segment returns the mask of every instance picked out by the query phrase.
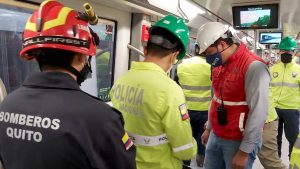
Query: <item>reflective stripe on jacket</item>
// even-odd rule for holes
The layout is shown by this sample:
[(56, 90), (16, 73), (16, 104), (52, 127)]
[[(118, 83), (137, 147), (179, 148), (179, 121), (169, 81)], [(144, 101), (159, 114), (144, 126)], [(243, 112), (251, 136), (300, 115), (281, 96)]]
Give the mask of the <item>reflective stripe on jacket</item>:
[(182, 160), (190, 159), (194, 157), (197, 150), (197, 146), (192, 134), (188, 113), (186, 108), (184, 95), (181, 88), (171, 79), (167, 75), (159, 66), (153, 63), (145, 62), (133, 62), (131, 69), (114, 84), (110, 94), (113, 106), (122, 112), (125, 122), (125, 128), (137, 148), (137, 155), (136, 160), (137, 164), (137, 168), (142, 169), (182, 169)]
[(270, 86), (271, 84), (271, 91), (275, 100), (275, 107), (282, 109), (298, 109), (300, 106), (300, 86), (299, 88), (300, 80), (300, 65), (299, 65), (294, 62), (293, 62), (286, 64), (280, 62), (270, 67), (272, 79)]
[(182, 63), (178, 65), (177, 72), (179, 80), (180, 85), (183, 90), (184, 94), (186, 98), (187, 104), (189, 110), (206, 111), (208, 110), (211, 99), (211, 79), (210, 81), (211, 74), (211, 70), (210, 65), (206, 63), (205, 59), (202, 58), (197, 56), (193, 56), (195, 57), (184, 59)]

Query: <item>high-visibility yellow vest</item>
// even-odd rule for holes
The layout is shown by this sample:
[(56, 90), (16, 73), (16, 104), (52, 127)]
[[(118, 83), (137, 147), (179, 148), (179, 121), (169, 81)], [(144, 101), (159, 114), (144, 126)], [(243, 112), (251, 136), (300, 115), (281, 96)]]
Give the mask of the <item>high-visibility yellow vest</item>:
[(277, 119), (278, 117), (277, 113), (275, 109), (275, 103), (273, 95), (272, 97), (272, 92), (269, 92), (269, 110), (268, 115), (266, 120), (266, 124), (267, 123), (271, 122)]
[(290, 165), (290, 169), (300, 169), (300, 134), (299, 134), (297, 139), (295, 143), (291, 154)]
[(205, 59), (202, 58), (197, 56), (193, 56), (195, 57), (184, 59), (182, 63), (178, 65), (177, 72), (177, 73), (179, 80), (180, 86), (182, 87), (184, 94), (186, 98), (187, 104), (189, 110), (193, 110), (204, 111), (209, 109), (209, 107), (211, 99), (211, 69), (210, 65), (206, 63)]
[(192, 159), (196, 154), (197, 145), (192, 136), (192, 131), (183, 93), (181, 88), (171, 79), (167, 75), (158, 65), (150, 62), (133, 62), (130, 70), (116, 81), (112, 88), (110, 95), (113, 106), (122, 113), (125, 121), (125, 129), (136, 146), (137, 150), (136, 161), (138, 169), (182, 169), (182, 160)]
[(270, 67), (272, 79), (271, 82), (271, 91), (275, 101), (275, 107), (283, 109), (298, 109), (300, 106), (300, 86), (299, 88), (300, 80), (300, 65), (299, 65), (294, 62), (289, 63), (284, 65), (282, 62), (280, 62)]

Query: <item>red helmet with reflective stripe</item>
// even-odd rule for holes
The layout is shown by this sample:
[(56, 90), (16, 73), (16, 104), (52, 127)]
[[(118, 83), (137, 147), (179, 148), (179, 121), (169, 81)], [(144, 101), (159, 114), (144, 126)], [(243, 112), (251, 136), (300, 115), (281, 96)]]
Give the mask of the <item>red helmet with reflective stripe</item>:
[(89, 27), (88, 22), (84, 20), (79, 18), (79, 13), (73, 9), (66, 7), (62, 4), (56, 1), (49, 0), (43, 2), (38, 10), (34, 12), (28, 20), (23, 34), (23, 48), (20, 53), (21, 57), (30, 60), (34, 58), (28, 55), (28, 51), (39, 48), (52, 48), (66, 50), (87, 55), (95, 55), (96, 51), (96, 47), (97, 41), (95, 35)]

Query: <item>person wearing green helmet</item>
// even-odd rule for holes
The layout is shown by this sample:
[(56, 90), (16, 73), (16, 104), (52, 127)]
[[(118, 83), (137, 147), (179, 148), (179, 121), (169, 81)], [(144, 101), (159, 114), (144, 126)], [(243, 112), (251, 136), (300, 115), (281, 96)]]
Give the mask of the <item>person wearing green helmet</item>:
[(125, 123), (125, 129), (133, 141), (137, 148), (136, 164), (138, 169), (151, 169), (155, 168), (164, 169), (182, 169), (182, 160), (188, 160), (196, 156), (197, 148), (197, 143), (193, 138), (185, 98), (182, 89), (173, 80), (168, 77), (167, 73), (174, 63), (176, 59), (182, 59), (186, 52), (189, 35), (189, 31), (182, 18), (178, 18), (172, 15), (168, 15), (157, 22), (149, 29), (149, 39), (147, 45), (144, 49), (145, 59), (143, 62), (133, 62), (130, 70), (116, 81), (112, 88), (110, 95), (113, 106), (123, 114)]
[(278, 133), (277, 137), (278, 151), (279, 156), (281, 156), (282, 139), (283, 129), (286, 137), (289, 142), (289, 156), (290, 156), (293, 146), (297, 138), (299, 131), (299, 118), (300, 98), (300, 65), (299, 65), (293, 61), (293, 57), (295, 54), (295, 50), (297, 47), (297, 43), (294, 38), (289, 36), (282, 39), (278, 47), (280, 50), (280, 61), (274, 65), (270, 68), (272, 77), (271, 86), (271, 92), (274, 97), (275, 101), (275, 107), (279, 118), (278, 125)]

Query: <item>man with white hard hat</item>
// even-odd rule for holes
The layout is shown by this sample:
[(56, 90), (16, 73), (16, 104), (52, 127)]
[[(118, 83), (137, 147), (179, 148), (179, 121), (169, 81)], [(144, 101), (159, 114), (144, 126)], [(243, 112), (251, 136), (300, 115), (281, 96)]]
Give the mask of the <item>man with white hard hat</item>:
[(205, 24), (199, 28), (197, 36), (197, 42), (200, 48), (199, 52), (206, 56), (206, 61), (213, 66), (212, 75), (212, 84), (214, 94), (209, 111), (208, 126), (202, 137), (202, 141), (207, 144), (206, 149), (206, 155), (204, 164), (204, 168), (209, 169), (223, 168), (230, 169), (238, 169), (251, 168), (261, 144), (262, 134), (262, 130), (268, 111), (268, 103), (270, 75), (266, 63), (260, 57), (249, 51), (244, 43), (234, 43), (232, 36), (228, 26), (218, 22), (211, 22)]

